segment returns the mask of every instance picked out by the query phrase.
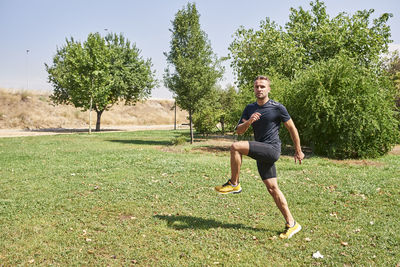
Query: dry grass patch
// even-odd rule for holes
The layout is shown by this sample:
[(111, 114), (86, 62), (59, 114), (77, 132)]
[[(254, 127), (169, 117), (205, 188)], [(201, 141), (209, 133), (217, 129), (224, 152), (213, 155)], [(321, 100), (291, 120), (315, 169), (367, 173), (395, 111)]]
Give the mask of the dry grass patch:
[(394, 147), (390, 153), (389, 151), (389, 154), (394, 155), (400, 155), (400, 145), (398, 145)]
[(330, 160), (334, 163), (338, 164), (342, 164), (354, 166), (373, 166), (380, 167), (384, 166), (384, 164), (380, 162), (373, 161), (367, 160)]
[[(74, 107), (69, 105), (54, 105), (49, 98), (50, 93), (46, 92), (24, 91), (13, 91), (4, 89), (0, 89), (0, 129), (36, 129), (59, 128), (88, 128), (89, 116), (88, 112), (82, 112)], [(155, 100), (151, 99), (143, 102), (139, 102), (133, 106), (127, 106), (122, 103), (114, 105), (111, 110), (103, 113), (101, 123), (101, 127), (148, 125), (162, 125), (173, 124), (175, 119), (174, 100)], [(177, 124), (187, 123), (187, 112), (177, 108)], [(92, 113), (93, 127), (96, 122), (96, 112)]]

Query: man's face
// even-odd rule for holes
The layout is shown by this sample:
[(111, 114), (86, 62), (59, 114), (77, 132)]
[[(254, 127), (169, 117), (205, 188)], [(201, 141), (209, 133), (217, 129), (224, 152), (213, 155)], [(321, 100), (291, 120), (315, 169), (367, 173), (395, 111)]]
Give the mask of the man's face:
[(270, 90), (270, 86), (268, 81), (263, 79), (259, 79), (254, 82), (254, 92), (257, 99), (264, 99), (267, 97)]

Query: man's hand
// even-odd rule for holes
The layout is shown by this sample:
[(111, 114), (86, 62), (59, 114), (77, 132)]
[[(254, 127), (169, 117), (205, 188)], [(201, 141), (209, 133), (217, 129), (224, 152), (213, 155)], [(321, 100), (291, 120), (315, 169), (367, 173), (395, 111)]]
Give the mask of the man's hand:
[(247, 130), (253, 122), (254, 122), (260, 119), (261, 115), (259, 112), (256, 112), (252, 114), (248, 120), (244, 119), (243, 117), (242, 122), (242, 123), (237, 126), (236, 131), (239, 135), (242, 134), (247, 131)]
[(301, 151), (296, 151), (294, 157), (295, 162), (296, 164), (298, 159), (299, 163), (300, 165), (301, 163), (301, 162), (304, 158), (305, 157), (304, 153), (300, 150)]
[(261, 115), (259, 112), (256, 112), (252, 114), (248, 120), (242, 119), (243, 122), (245, 122), (249, 121), (250, 125), (251, 124), (256, 121), (260, 119)]

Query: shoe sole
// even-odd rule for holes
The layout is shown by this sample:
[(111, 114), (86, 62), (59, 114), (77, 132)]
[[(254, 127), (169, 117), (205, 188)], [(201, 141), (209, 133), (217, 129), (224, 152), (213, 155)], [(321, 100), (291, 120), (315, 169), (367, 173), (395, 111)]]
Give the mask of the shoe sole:
[(293, 235), (297, 233), (302, 229), (301, 225), (299, 225), (298, 229), (297, 229), (293, 232), (291, 233), (287, 239), (290, 239)]
[(238, 190), (240, 191), (235, 191), (225, 192), (221, 192), (217, 190), (216, 191), (220, 194), (229, 194), (234, 193), (232, 194), (237, 194), (241, 193), (242, 189)]

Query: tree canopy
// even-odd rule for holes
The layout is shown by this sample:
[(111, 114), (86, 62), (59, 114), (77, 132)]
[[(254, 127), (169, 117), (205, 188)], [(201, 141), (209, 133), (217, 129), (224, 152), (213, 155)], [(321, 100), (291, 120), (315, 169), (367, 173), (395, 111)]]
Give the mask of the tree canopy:
[(301, 7), (290, 9), (289, 20), (284, 27), (279, 26), (268, 18), (261, 22), (259, 30), (241, 28), (236, 31), (234, 40), (229, 48), (233, 68), (237, 74), (239, 87), (253, 82), (254, 77), (261, 73), (273, 76), (282, 76), (292, 80), (295, 76), (296, 72), (306, 69), (319, 61), (333, 58), (341, 52), (356, 60), (357, 65), (371, 67), (380, 67), (381, 55), (387, 51), (390, 40), (390, 27), (386, 24), (392, 14), (385, 13), (371, 21), (374, 9), (358, 11), (352, 16), (343, 12), (331, 19), (327, 13), (325, 4), (321, 1), (317, 0), (310, 3), (311, 10), (306, 10)]
[(57, 104), (71, 104), (85, 111), (93, 108), (97, 114), (96, 132), (100, 130), (100, 124), (101, 116), (103, 112), (110, 109), (116, 102), (124, 100), (126, 104), (131, 104), (150, 96), (151, 90), (156, 84), (155, 74), (151, 69), (152, 64), (150, 59), (144, 60), (140, 55), (140, 50), (121, 34), (119, 35), (110, 33), (104, 38), (98, 33), (90, 33), (86, 41), (82, 43), (71, 38), (66, 40), (66, 44), (57, 49), (56, 55), (54, 56), (52, 65), (44, 64), (49, 75), (48, 77), (54, 88), (53, 94), (51, 96), (52, 101)]

